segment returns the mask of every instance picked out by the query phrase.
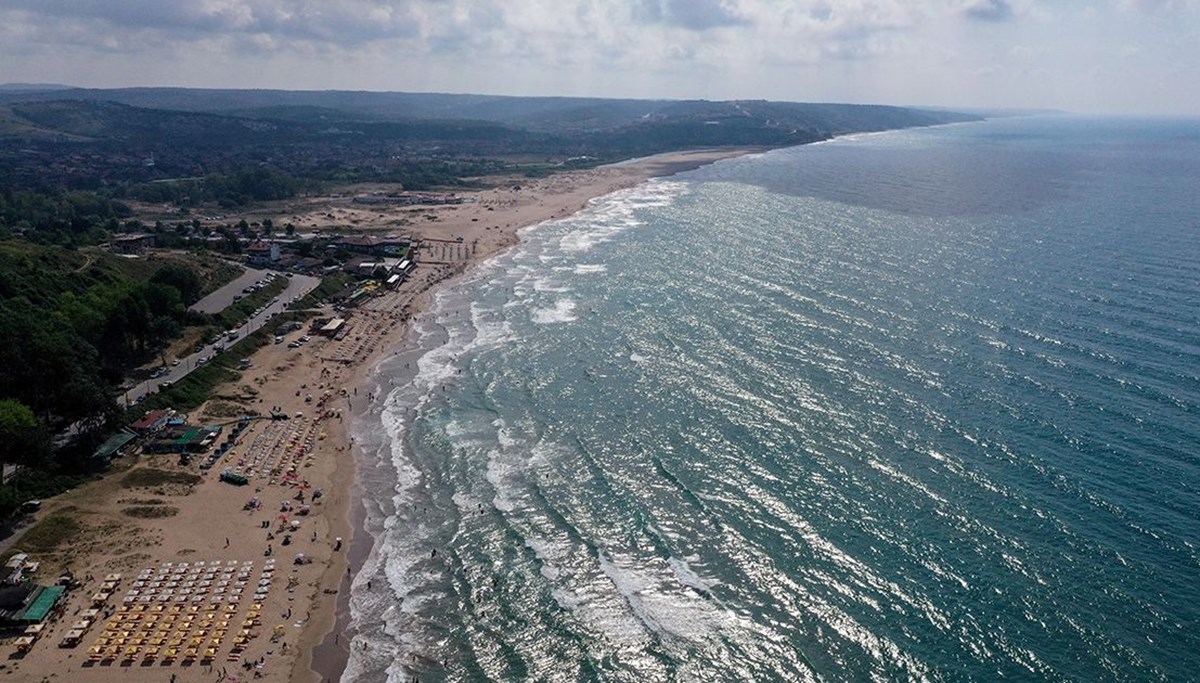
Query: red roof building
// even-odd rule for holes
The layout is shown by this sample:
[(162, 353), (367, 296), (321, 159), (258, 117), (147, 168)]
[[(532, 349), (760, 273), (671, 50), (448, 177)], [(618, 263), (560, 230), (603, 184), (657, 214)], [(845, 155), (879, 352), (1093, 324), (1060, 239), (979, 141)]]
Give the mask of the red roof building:
[(167, 410), (155, 410), (147, 413), (144, 417), (130, 425), (132, 429), (141, 434), (145, 434), (157, 431), (166, 425), (171, 413)]

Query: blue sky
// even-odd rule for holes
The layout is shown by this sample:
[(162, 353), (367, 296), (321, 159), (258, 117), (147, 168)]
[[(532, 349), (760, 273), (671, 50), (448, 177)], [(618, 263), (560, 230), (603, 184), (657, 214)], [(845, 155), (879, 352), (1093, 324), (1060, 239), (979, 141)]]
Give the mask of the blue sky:
[(0, 82), (53, 82), (100, 87), (144, 85), (386, 90), (629, 97), (792, 100), (991, 107), (1049, 107), (1091, 113), (1200, 115), (1200, 0), (583, 0), (3, 0), (0, 4)]

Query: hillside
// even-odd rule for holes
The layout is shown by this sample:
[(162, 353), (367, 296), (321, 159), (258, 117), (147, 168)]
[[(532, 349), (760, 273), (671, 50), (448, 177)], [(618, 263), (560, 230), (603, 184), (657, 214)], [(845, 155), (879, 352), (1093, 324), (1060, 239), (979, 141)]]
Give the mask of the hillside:
[(907, 125), (926, 125), (976, 118), (952, 112), (872, 105), (812, 104), (756, 101), (724, 102), (548, 97), (524, 97), (423, 93), (344, 91), (219, 90), (175, 88), (128, 88), (124, 89), (72, 89), (65, 91), (46, 90), (0, 93), (0, 103), (29, 102), (62, 99), (115, 102), (143, 108), (213, 113), (293, 121), (395, 121), (416, 119), (484, 121), (533, 131), (552, 132), (590, 132), (619, 129), (655, 119), (688, 118), (723, 109), (730, 113), (750, 112), (752, 118), (768, 108), (776, 121), (836, 135), (840, 122), (856, 121), (869, 127), (895, 127), (887, 121), (903, 122)]
[(0, 183), (13, 190), (62, 188), (122, 193), (126, 188), (156, 181), (237, 173), (249, 168), (263, 168), (310, 181), (351, 182), (400, 182), (413, 189), (464, 186), (464, 179), (501, 172), (547, 173), (565, 162), (597, 164), (673, 150), (729, 146), (783, 147), (823, 140), (841, 134), (937, 124), (977, 118), (959, 113), (881, 106), (745, 101), (733, 102), (538, 98), (400, 93), (142, 89), (0, 92)]

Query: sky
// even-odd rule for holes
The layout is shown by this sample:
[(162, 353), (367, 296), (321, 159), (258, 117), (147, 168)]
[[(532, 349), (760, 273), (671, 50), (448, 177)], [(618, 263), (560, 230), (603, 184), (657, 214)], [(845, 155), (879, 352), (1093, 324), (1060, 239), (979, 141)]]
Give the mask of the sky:
[(1083, 113), (1200, 115), (1200, 0), (170, 0), (0, 0), (0, 82), (47, 82), (89, 87), (168, 86), (231, 88), (329, 89), (688, 99), (758, 99), (973, 107), (1054, 108)]

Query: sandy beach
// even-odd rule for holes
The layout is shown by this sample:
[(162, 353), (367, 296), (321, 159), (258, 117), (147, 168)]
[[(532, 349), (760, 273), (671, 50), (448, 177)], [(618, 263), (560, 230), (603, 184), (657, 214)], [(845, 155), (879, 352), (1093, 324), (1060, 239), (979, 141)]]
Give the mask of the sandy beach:
[[(643, 182), (757, 150), (725, 149), (661, 155), (589, 170), (567, 171), (542, 179), (514, 178), (490, 179), (494, 189), (459, 193), (464, 203), (429, 207), (357, 206), (348, 202), (313, 203), (276, 216), (304, 230), (348, 226), (373, 233), (386, 230), (411, 234), (421, 241), (417, 270), (400, 288), (373, 299), (348, 314), (349, 333), (340, 341), (316, 337), (298, 348), (267, 344), (250, 358), (252, 368), (191, 414), (193, 423), (228, 423), (249, 410), (265, 416), (276, 407), (288, 420), (252, 420), (223, 459), (207, 473), (179, 465), (177, 455), (139, 455), (120, 459), (104, 477), (45, 503), (38, 520), (56, 516), (74, 521), (64, 532), (68, 541), (38, 554), (40, 583), (50, 583), (65, 569), (86, 580), (26, 655), (18, 657), (11, 642), (2, 645), (0, 680), (309, 681), (338, 680), (346, 660), (345, 626), (349, 580), (370, 549), (370, 538), (360, 531), (361, 506), (355, 505), (355, 456), (348, 422), (378, 397), (367, 395), (365, 379), (375, 363), (404, 339), (408, 321), (424, 309), (433, 287), (516, 242), (519, 228), (575, 213), (592, 199)], [(221, 470), (232, 465), (249, 474), (250, 484), (237, 487), (219, 480)], [(60, 647), (60, 641), (83, 620), (87, 621), (76, 647)]]

